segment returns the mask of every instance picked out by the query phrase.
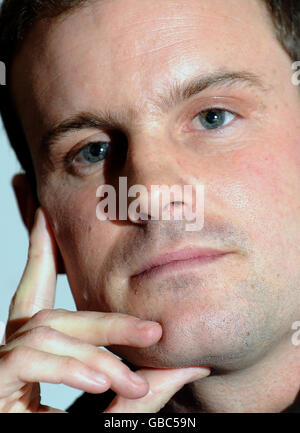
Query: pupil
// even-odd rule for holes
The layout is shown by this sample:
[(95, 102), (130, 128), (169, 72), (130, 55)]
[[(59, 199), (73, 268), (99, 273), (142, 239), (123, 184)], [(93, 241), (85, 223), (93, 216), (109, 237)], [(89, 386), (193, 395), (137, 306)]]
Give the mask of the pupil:
[(108, 149), (109, 147), (109, 143), (101, 142), (96, 142), (91, 144), (84, 148), (83, 153), (83, 155), (86, 161), (93, 163), (98, 163), (96, 162), (103, 161), (107, 156)]
[(95, 157), (99, 156), (100, 155), (98, 154), (103, 152), (103, 149), (101, 149), (100, 145), (95, 143), (96, 144), (92, 144), (90, 148), (90, 152), (93, 157)]
[(208, 123), (213, 125), (213, 124), (217, 123), (220, 119), (220, 113), (216, 111), (209, 111), (206, 115), (206, 120)]

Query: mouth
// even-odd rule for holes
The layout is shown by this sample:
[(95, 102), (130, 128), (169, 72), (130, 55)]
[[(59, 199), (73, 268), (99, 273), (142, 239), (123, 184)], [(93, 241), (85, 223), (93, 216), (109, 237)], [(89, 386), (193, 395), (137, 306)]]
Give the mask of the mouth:
[(153, 257), (148, 261), (139, 267), (138, 269), (131, 278), (133, 279), (148, 278), (160, 275), (177, 272), (178, 271), (188, 271), (195, 267), (204, 266), (214, 262), (233, 252), (231, 251), (224, 251), (208, 248), (192, 248), (185, 248)]

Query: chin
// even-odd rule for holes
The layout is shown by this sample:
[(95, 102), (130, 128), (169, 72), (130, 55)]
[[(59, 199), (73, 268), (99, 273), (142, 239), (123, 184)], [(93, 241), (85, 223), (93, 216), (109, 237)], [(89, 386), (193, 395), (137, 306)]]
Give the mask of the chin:
[(246, 329), (244, 338), (241, 333), (237, 334), (225, 335), (218, 332), (206, 334), (202, 331), (190, 338), (184, 333), (179, 333), (168, 338), (166, 332), (162, 339), (157, 343), (147, 348), (134, 348), (126, 346), (110, 346), (109, 349), (118, 356), (134, 365), (138, 367), (161, 368), (176, 368), (196, 366), (207, 366), (214, 370), (215, 373), (238, 370), (246, 368), (252, 365), (269, 350), (271, 344), (259, 344), (251, 338), (251, 334)]
[(200, 365), (208, 366), (218, 372), (237, 370), (249, 367), (254, 364), (270, 350), (279, 341), (278, 329), (282, 329), (281, 323), (272, 321), (273, 313), (272, 304), (266, 302), (265, 295), (266, 290), (260, 290), (261, 285), (257, 283), (254, 292), (250, 281), (237, 281), (230, 278), (221, 285), (218, 278), (206, 278), (200, 281), (196, 278), (192, 283), (178, 278), (177, 287), (172, 280), (169, 286), (163, 285), (148, 290), (142, 291), (133, 296), (121, 312), (149, 320), (154, 320), (161, 324), (163, 331), (161, 340), (152, 346), (145, 348), (136, 348), (125, 346), (113, 346), (109, 347), (115, 354), (139, 367), (164, 368), (176, 368)]

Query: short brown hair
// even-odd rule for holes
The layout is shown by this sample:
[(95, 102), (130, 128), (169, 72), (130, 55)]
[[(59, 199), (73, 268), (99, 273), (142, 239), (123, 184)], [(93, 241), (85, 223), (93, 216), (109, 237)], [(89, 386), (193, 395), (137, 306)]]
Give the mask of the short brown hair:
[[(0, 12), (0, 61), (3, 61), (6, 66), (8, 79), (7, 86), (0, 86), (1, 93), (0, 106), (0, 111), (9, 140), (16, 153), (17, 157), (26, 173), (33, 186), (35, 186), (35, 176), (31, 157), (22, 128), (14, 107), (10, 93), (9, 78), (10, 67), (14, 54), (32, 25), (38, 20), (44, 18), (55, 18), (95, 0), (4, 0)], [(289, 55), (292, 61), (300, 60), (300, 0), (261, 0), (267, 8), (273, 21), (274, 27), (278, 40)]]

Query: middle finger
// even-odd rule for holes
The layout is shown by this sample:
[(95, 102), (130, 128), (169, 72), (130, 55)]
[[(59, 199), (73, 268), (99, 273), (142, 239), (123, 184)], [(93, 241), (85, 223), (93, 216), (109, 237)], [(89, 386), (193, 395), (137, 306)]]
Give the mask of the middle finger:
[(40, 326), (24, 333), (7, 344), (0, 354), (3, 356), (8, 352), (19, 346), (27, 347), (58, 356), (75, 358), (90, 368), (109, 377), (111, 381), (111, 388), (118, 394), (127, 398), (139, 398), (145, 395), (149, 387), (147, 381), (132, 371), (112, 353), (84, 342), (76, 338), (65, 335), (51, 328)]

